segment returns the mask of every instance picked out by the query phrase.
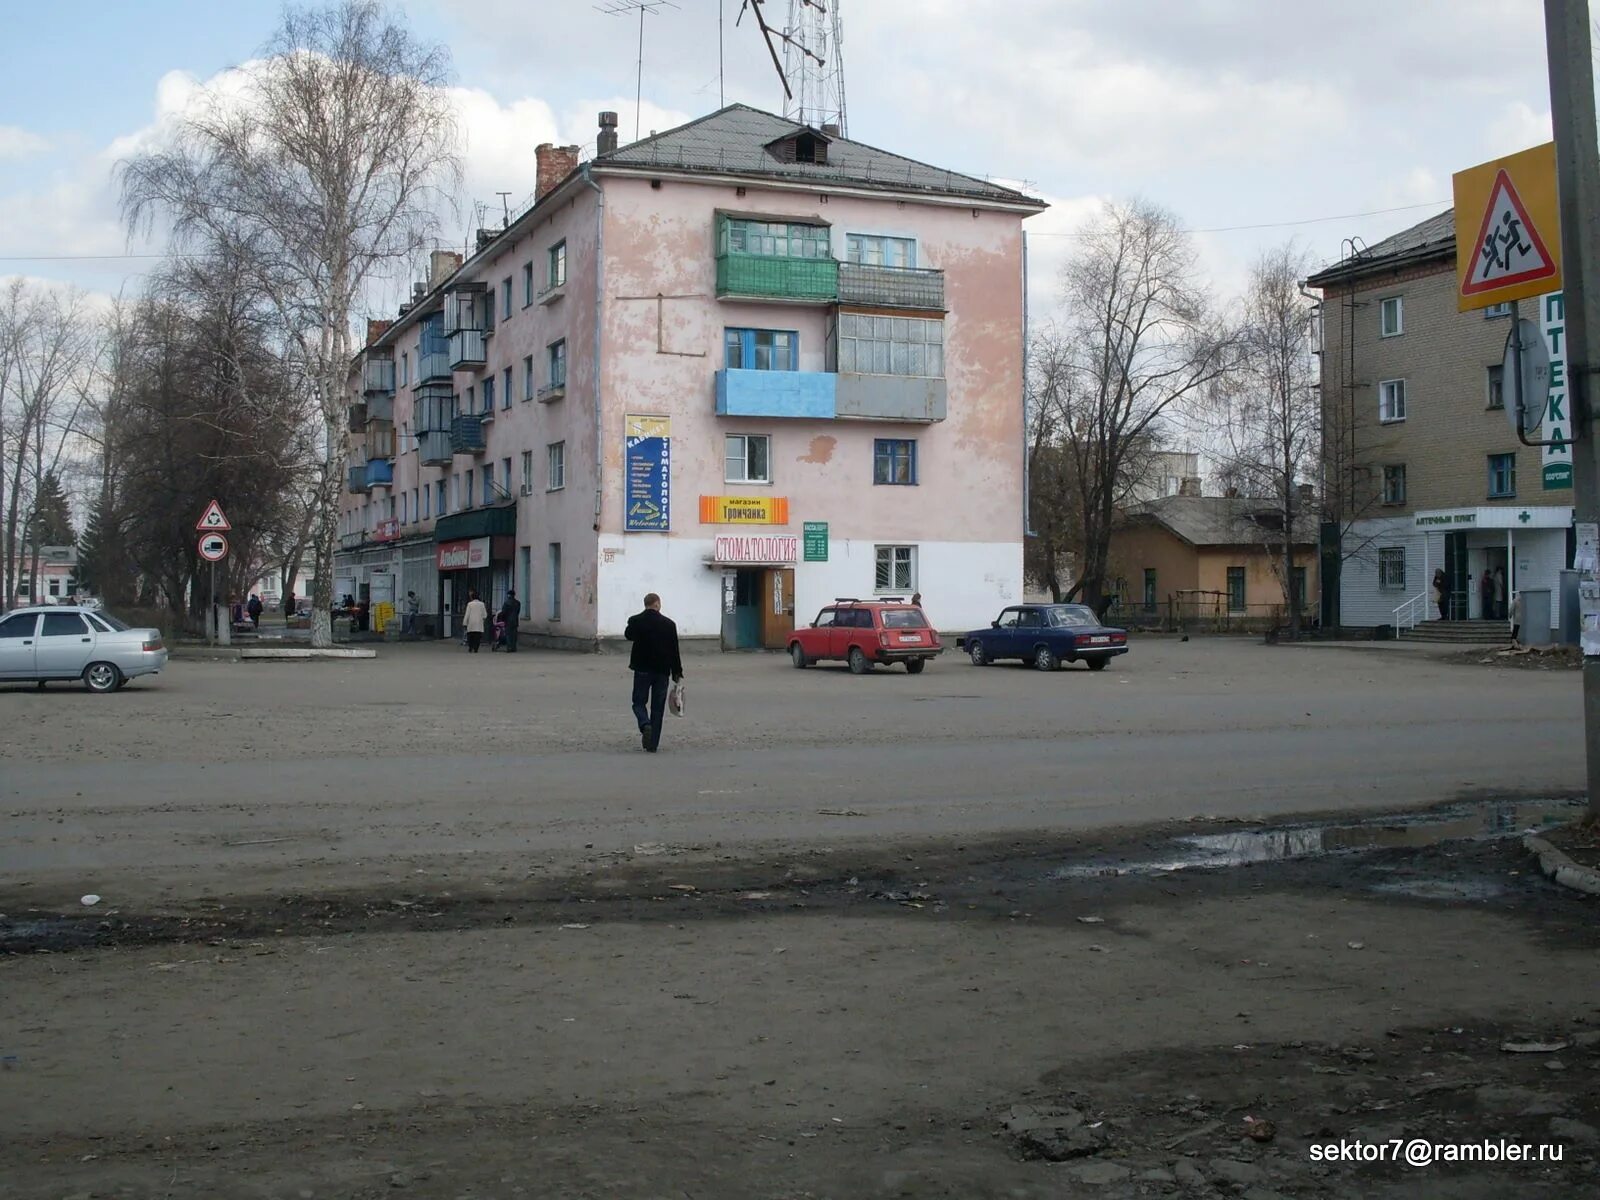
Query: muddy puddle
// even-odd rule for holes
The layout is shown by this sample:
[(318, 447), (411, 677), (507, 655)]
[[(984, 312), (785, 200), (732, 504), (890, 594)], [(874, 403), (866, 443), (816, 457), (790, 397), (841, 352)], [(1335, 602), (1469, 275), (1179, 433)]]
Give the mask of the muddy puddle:
[(1520, 836), (1525, 831), (1568, 821), (1583, 808), (1580, 800), (1466, 803), (1406, 818), (1383, 817), (1338, 824), (1300, 824), (1208, 835), (1191, 835), (1174, 838), (1166, 851), (1148, 859), (1111, 860), (1099, 859), (1065, 865), (1052, 872), (1050, 877), (1061, 879), (1130, 874), (1155, 874), (1186, 870), (1223, 868), (1380, 849), (1421, 848), (1448, 842)]

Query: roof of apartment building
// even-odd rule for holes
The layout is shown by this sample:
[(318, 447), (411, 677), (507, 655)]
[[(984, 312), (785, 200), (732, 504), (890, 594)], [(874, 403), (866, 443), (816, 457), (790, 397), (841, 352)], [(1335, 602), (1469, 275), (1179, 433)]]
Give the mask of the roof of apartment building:
[(1456, 248), (1456, 236), (1453, 207), (1369, 247), (1364, 247), (1338, 263), (1310, 277), (1306, 282), (1311, 286), (1320, 287), (1354, 281), (1370, 274), (1384, 273), (1434, 260), (1454, 260)]
[[(1160, 525), (1188, 544), (1196, 547), (1271, 544), (1280, 539), (1281, 511), (1276, 500), (1244, 497), (1220, 497), (1173, 495), (1130, 506), (1124, 510), (1124, 522), (1129, 525), (1150, 524)], [(1318, 539), (1316, 512), (1302, 511), (1296, 515), (1296, 544), (1311, 544)]]
[[(596, 167), (629, 166), (811, 181), (895, 191), (912, 191), (1021, 205), (1043, 210), (1045, 202), (1016, 189), (930, 165), (842, 137), (828, 127), (821, 130), (742, 104), (733, 104), (680, 126), (618, 148), (593, 160)], [(810, 137), (813, 161), (796, 161), (792, 147), (784, 144), (798, 137)]]

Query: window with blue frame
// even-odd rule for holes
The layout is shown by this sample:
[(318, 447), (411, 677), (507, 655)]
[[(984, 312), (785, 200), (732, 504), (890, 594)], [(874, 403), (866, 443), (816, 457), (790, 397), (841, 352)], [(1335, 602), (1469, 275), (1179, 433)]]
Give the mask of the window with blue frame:
[(917, 481), (916, 458), (916, 443), (914, 439), (874, 439), (874, 485), (915, 485)]
[(1488, 456), (1488, 494), (1490, 498), (1504, 498), (1515, 497), (1516, 491), (1515, 454), (1497, 454)]
[(727, 328), (725, 332), (726, 367), (737, 369), (792, 371), (797, 370), (798, 332), (747, 328)]
[(824, 259), (830, 258), (831, 242), (829, 227), (785, 222), (764, 222), (724, 217), (720, 232), (719, 253), (738, 253), (770, 257)]

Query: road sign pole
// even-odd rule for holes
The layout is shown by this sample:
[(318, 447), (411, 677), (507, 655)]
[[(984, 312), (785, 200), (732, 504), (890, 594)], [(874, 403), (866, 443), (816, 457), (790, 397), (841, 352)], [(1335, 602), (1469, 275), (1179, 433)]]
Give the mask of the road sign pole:
[(210, 599), (207, 623), (208, 645), (215, 646), (218, 629), (217, 622), (216, 589), (216, 565), (214, 561), (210, 565)]
[[(1580, 523), (1600, 522), (1600, 440), (1596, 436), (1593, 401), (1600, 379), (1590, 337), (1600, 335), (1600, 150), (1597, 146), (1590, 17), (1588, 0), (1544, 0), (1547, 51), (1561, 213), (1566, 357), (1572, 425), (1574, 520)], [(1584, 656), (1583, 695), (1588, 804), (1591, 817), (1600, 817), (1600, 657)]]

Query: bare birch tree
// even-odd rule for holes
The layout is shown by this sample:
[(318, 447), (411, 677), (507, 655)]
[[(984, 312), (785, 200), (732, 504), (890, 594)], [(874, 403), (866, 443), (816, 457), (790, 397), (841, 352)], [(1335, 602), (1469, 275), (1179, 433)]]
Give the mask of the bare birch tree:
[(1077, 250), (1062, 271), (1063, 314), (1057, 331), (1036, 345), (1034, 370), (1035, 433), (1046, 434), (1062, 457), (1058, 477), (1065, 483), (1059, 501), (1072, 511), (1063, 517), (1081, 540), (1078, 578), (1069, 593), (1100, 609), (1107, 590), (1110, 542), (1119, 504), (1147, 467), (1148, 456), (1161, 443), (1168, 420), (1199, 399), (1227, 368), (1232, 347), (1215, 323), (1198, 276), (1193, 246), (1172, 214), (1145, 201), (1111, 204), (1080, 236)]
[(1216, 387), (1218, 474), (1242, 496), (1271, 502), (1240, 507), (1252, 527), (1240, 533), (1269, 547), (1293, 636), (1299, 632), (1304, 596), (1296, 586), (1295, 542), (1316, 508), (1301, 501), (1300, 484), (1316, 474), (1321, 443), (1321, 404), (1313, 350), (1313, 301), (1302, 293), (1300, 281), (1310, 272), (1308, 258), (1291, 244), (1264, 252), (1253, 265), (1241, 307), (1236, 368)]
[(37, 502), (46, 477), (58, 476), (86, 404), (91, 383), (89, 368), (96, 352), (96, 331), (82, 296), (13, 280), (0, 298), (0, 554), (5, 606), (16, 603), (21, 575), (25, 570), (30, 581), (29, 601), (39, 580), (40, 540), (37, 534)]
[(454, 117), (444, 90), (449, 59), (444, 48), (420, 43), (375, 0), (349, 0), (328, 9), (290, 9), (264, 58), (248, 67), (241, 92), (206, 94), (180, 118), (169, 144), (120, 165), (124, 214), (132, 228), (166, 220), (178, 246), (225, 253), (248, 265), (249, 279), (278, 313), (290, 368), (306, 380), (312, 418), (319, 426), (320, 467), (313, 485), (313, 645), (330, 646), (334, 555), (348, 454), (344, 429), (347, 373), (352, 351), (352, 320), (368, 285), (388, 267), (407, 264), (432, 240), (439, 210), (460, 172)]

